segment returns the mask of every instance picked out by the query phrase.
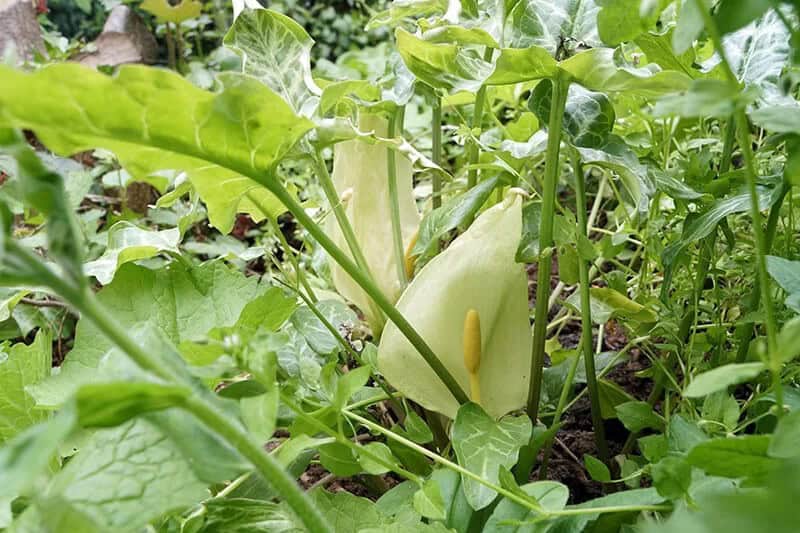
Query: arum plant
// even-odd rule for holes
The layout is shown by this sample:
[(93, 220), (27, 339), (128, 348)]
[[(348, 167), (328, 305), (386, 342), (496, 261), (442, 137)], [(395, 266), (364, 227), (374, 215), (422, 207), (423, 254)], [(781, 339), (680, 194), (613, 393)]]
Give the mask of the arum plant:
[[(405, 251), (418, 229), (420, 218), (413, 195), (411, 163), (402, 154), (398, 157), (393, 149), (357, 138), (337, 144), (334, 148), (333, 182), (345, 213), (363, 253), (370, 273), (378, 288), (389, 301), (396, 302), (404, 288), (405, 276)], [(332, 276), (337, 291), (364, 311), (376, 337), (380, 335), (384, 323), (381, 311), (374, 308), (371, 298), (337, 262), (331, 265)], [(387, 137), (389, 123), (379, 115), (361, 114), (360, 130), (371, 132), (380, 137)], [(338, 221), (329, 219), (327, 230), (337, 245), (344, 248), (346, 243)], [(394, 243), (393, 252), (386, 253), (388, 242)], [(393, 213), (389, 218), (385, 213)]]
[[(531, 345), (526, 293), (527, 279), (523, 265), (514, 262), (522, 226), (522, 200), (517, 191), (511, 191), (504, 201), (488, 209), (477, 218), (467, 231), (455, 239), (449, 247), (420, 269), (398, 301), (398, 310), (410, 319), (413, 326), (440, 357), (442, 362), (463, 390), (490, 415), (498, 417), (524, 405), (529, 379), (527, 360)], [(455, 418), (459, 404), (410, 344), (395, 324), (388, 324), (378, 350), (378, 369), (395, 388), (427, 409)]]

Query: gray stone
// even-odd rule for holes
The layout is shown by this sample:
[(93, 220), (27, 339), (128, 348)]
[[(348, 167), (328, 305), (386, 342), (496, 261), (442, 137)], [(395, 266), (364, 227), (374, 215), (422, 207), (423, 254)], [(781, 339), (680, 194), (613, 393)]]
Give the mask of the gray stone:
[(127, 6), (120, 5), (113, 8), (108, 17), (101, 34), (94, 42), (95, 51), (82, 54), (75, 58), (80, 63), (91, 67), (106, 66), (115, 66), (128, 63), (136, 63), (153, 64), (157, 60), (158, 48), (156, 40), (140, 17)]
[(14, 48), (18, 57), (27, 60), (32, 60), (36, 52), (44, 53), (44, 45), (41, 34), (41, 30), (31, 0), (0, 0), (0, 58), (4, 57), (10, 48)]

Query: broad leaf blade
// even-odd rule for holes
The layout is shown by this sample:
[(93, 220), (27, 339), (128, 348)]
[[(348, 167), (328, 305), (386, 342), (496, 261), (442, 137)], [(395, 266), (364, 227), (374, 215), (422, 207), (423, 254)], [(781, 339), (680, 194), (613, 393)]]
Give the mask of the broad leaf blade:
[(157, 171), (168, 169), (186, 172), (208, 207), (211, 222), (223, 232), (231, 230), (235, 213), (241, 210), (265, 217), (244, 197), (248, 192), (271, 198), (271, 208), (280, 204), (260, 186), (271, 182), (273, 168), (314, 125), (309, 120), (298, 117), (281, 97), (250, 76), (227, 74), (221, 78), (225, 87), (221, 93), (211, 93), (198, 88), (178, 75), (169, 71), (139, 66), (123, 66), (113, 78), (75, 64), (54, 64), (28, 75), (5, 67), (0, 70), (0, 124), (33, 130), (50, 149), (65, 155), (101, 147), (114, 152), (131, 175), (145, 177)]
[(224, 44), (241, 55), (243, 71), (257, 78), (283, 98), (297, 115), (310, 116), (317, 106), (319, 89), (313, 80), (311, 73), (310, 54), (314, 41), (300, 25), (289, 17), (268, 9), (246, 9), (236, 19), (234, 24), (224, 38)]

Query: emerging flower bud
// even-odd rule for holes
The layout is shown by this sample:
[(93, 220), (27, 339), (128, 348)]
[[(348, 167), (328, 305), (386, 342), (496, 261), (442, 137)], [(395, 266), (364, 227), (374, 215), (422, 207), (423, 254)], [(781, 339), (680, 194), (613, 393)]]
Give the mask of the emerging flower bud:
[[(492, 416), (499, 417), (525, 405), (529, 380), (531, 337), (527, 296), (527, 277), (522, 264), (516, 263), (515, 256), (522, 229), (522, 198), (515, 194), (481, 214), (467, 231), (419, 271), (396, 305), (431, 347), (465, 391), (471, 389), (472, 397)], [(453, 396), (393, 323), (388, 323), (379, 346), (378, 368), (390, 383), (405, 395), (427, 408), (454, 418), (459, 406)]]
[[(405, 267), (405, 258), (397, 258), (392, 246), (393, 240), (389, 187), (387, 147), (369, 143), (358, 139), (338, 143), (334, 149), (333, 182), (343, 201), (343, 206), (376, 284), (390, 301), (396, 301), (402, 290), (402, 283), (398, 276), (398, 261)], [(420, 222), (420, 217), (413, 194), (412, 170), (411, 163), (398, 152), (396, 158), (396, 173), (401, 232), (405, 248), (416, 233)], [(339, 293), (359, 307), (371, 325), (382, 324), (380, 317), (375, 317), (367, 295), (337, 263), (331, 261), (331, 269), (334, 285)], [(387, 136), (387, 120), (375, 115), (362, 115), (359, 128), (365, 132), (374, 131), (377, 136), (383, 137)], [(334, 216), (330, 216), (327, 222), (328, 233), (342, 250), (349, 251), (348, 247)], [(379, 330), (372, 333), (379, 335)]]

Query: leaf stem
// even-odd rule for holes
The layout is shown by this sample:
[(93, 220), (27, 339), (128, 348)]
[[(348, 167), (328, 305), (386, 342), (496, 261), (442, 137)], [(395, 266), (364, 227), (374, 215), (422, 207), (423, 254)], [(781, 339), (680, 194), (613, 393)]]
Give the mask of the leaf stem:
[(311, 218), (302, 207), (276, 179), (266, 180), (272, 193), (291, 211), (297, 220), (343, 269), (358, 284), (404, 335), (419, 353), (460, 404), (468, 402), (467, 396), (453, 376), (441, 362), (430, 347), (409, 322), (378, 288), (372, 279), (355, 264), (345, 252), (341, 250)]
[[(472, 120), (471, 127), (473, 134), (480, 134), (481, 126), (487, 91), (487, 85), (483, 84), (479, 89), (476, 95)], [(467, 161), (470, 166), (474, 166), (478, 163), (480, 156), (480, 147), (478, 141), (473, 139), (469, 145)], [(468, 179), (467, 186), (469, 190), (477, 184), (478, 171), (475, 167), (468, 170)], [(494, 49), (488, 46), (484, 53), (484, 61), (491, 61), (493, 55)]]
[(527, 412), (533, 423), (537, 421), (539, 408), (544, 360), (544, 350), (547, 331), (547, 312), (550, 290), (551, 260), (547, 253), (553, 245), (553, 227), (556, 189), (560, 171), (559, 160), (563, 118), (570, 81), (565, 73), (559, 72), (552, 81), (553, 86), (548, 129), (548, 139), (545, 163), (545, 171), (542, 200), (542, 208), (539, 237), (541, 250), (538, 265), (538, 271), (530, 377), (530, 383), (527, 401)]
[[(442, 130), (441, 126), (442, 118), (442, 104), (440, 95), (434, 93), (432, 104), (431, 132), (432, 138), (432, 162), (441, 168), (443, 156), (442, 151)], [(432, 207), (435, 209), (441, 206), (442, 198), (442, 179), (440, 173), (433, 171), (432, 180)]]
[[(581, 336), (581, 341), (586, 374), (588, 392), (590, 398), (591, 412), (595, 441), (600, 459), (604, 461), (608, 460), (608, 446), (606, 441), (603, 421), (601, 413), (599, 391), (596, 375), (596, 368), (592, 343), (592, 320), (589, 273), (587, 262), (583, 258), (579, 258), (579, 283), (582, 327)], [(575, 153), (573, 161), (576, 184), (576, 205), (579, 236), (588, 240), (587, 225), (587, 207), (584, 169), (579, 155)]]
[[(402, 289), (409, 283), (405, 267), (405, 252), (404, 248), (400, 214), (397, 177), (397, 167), (396, 150), (387, 147), (388, 183), (389, 200), (395, 261), (398, 278)], [(392, 114), (388, 126), (388, 136), (392, 138), (399, 133), (402, 137), (404, 113), (404, 106), (400, 106)]]

